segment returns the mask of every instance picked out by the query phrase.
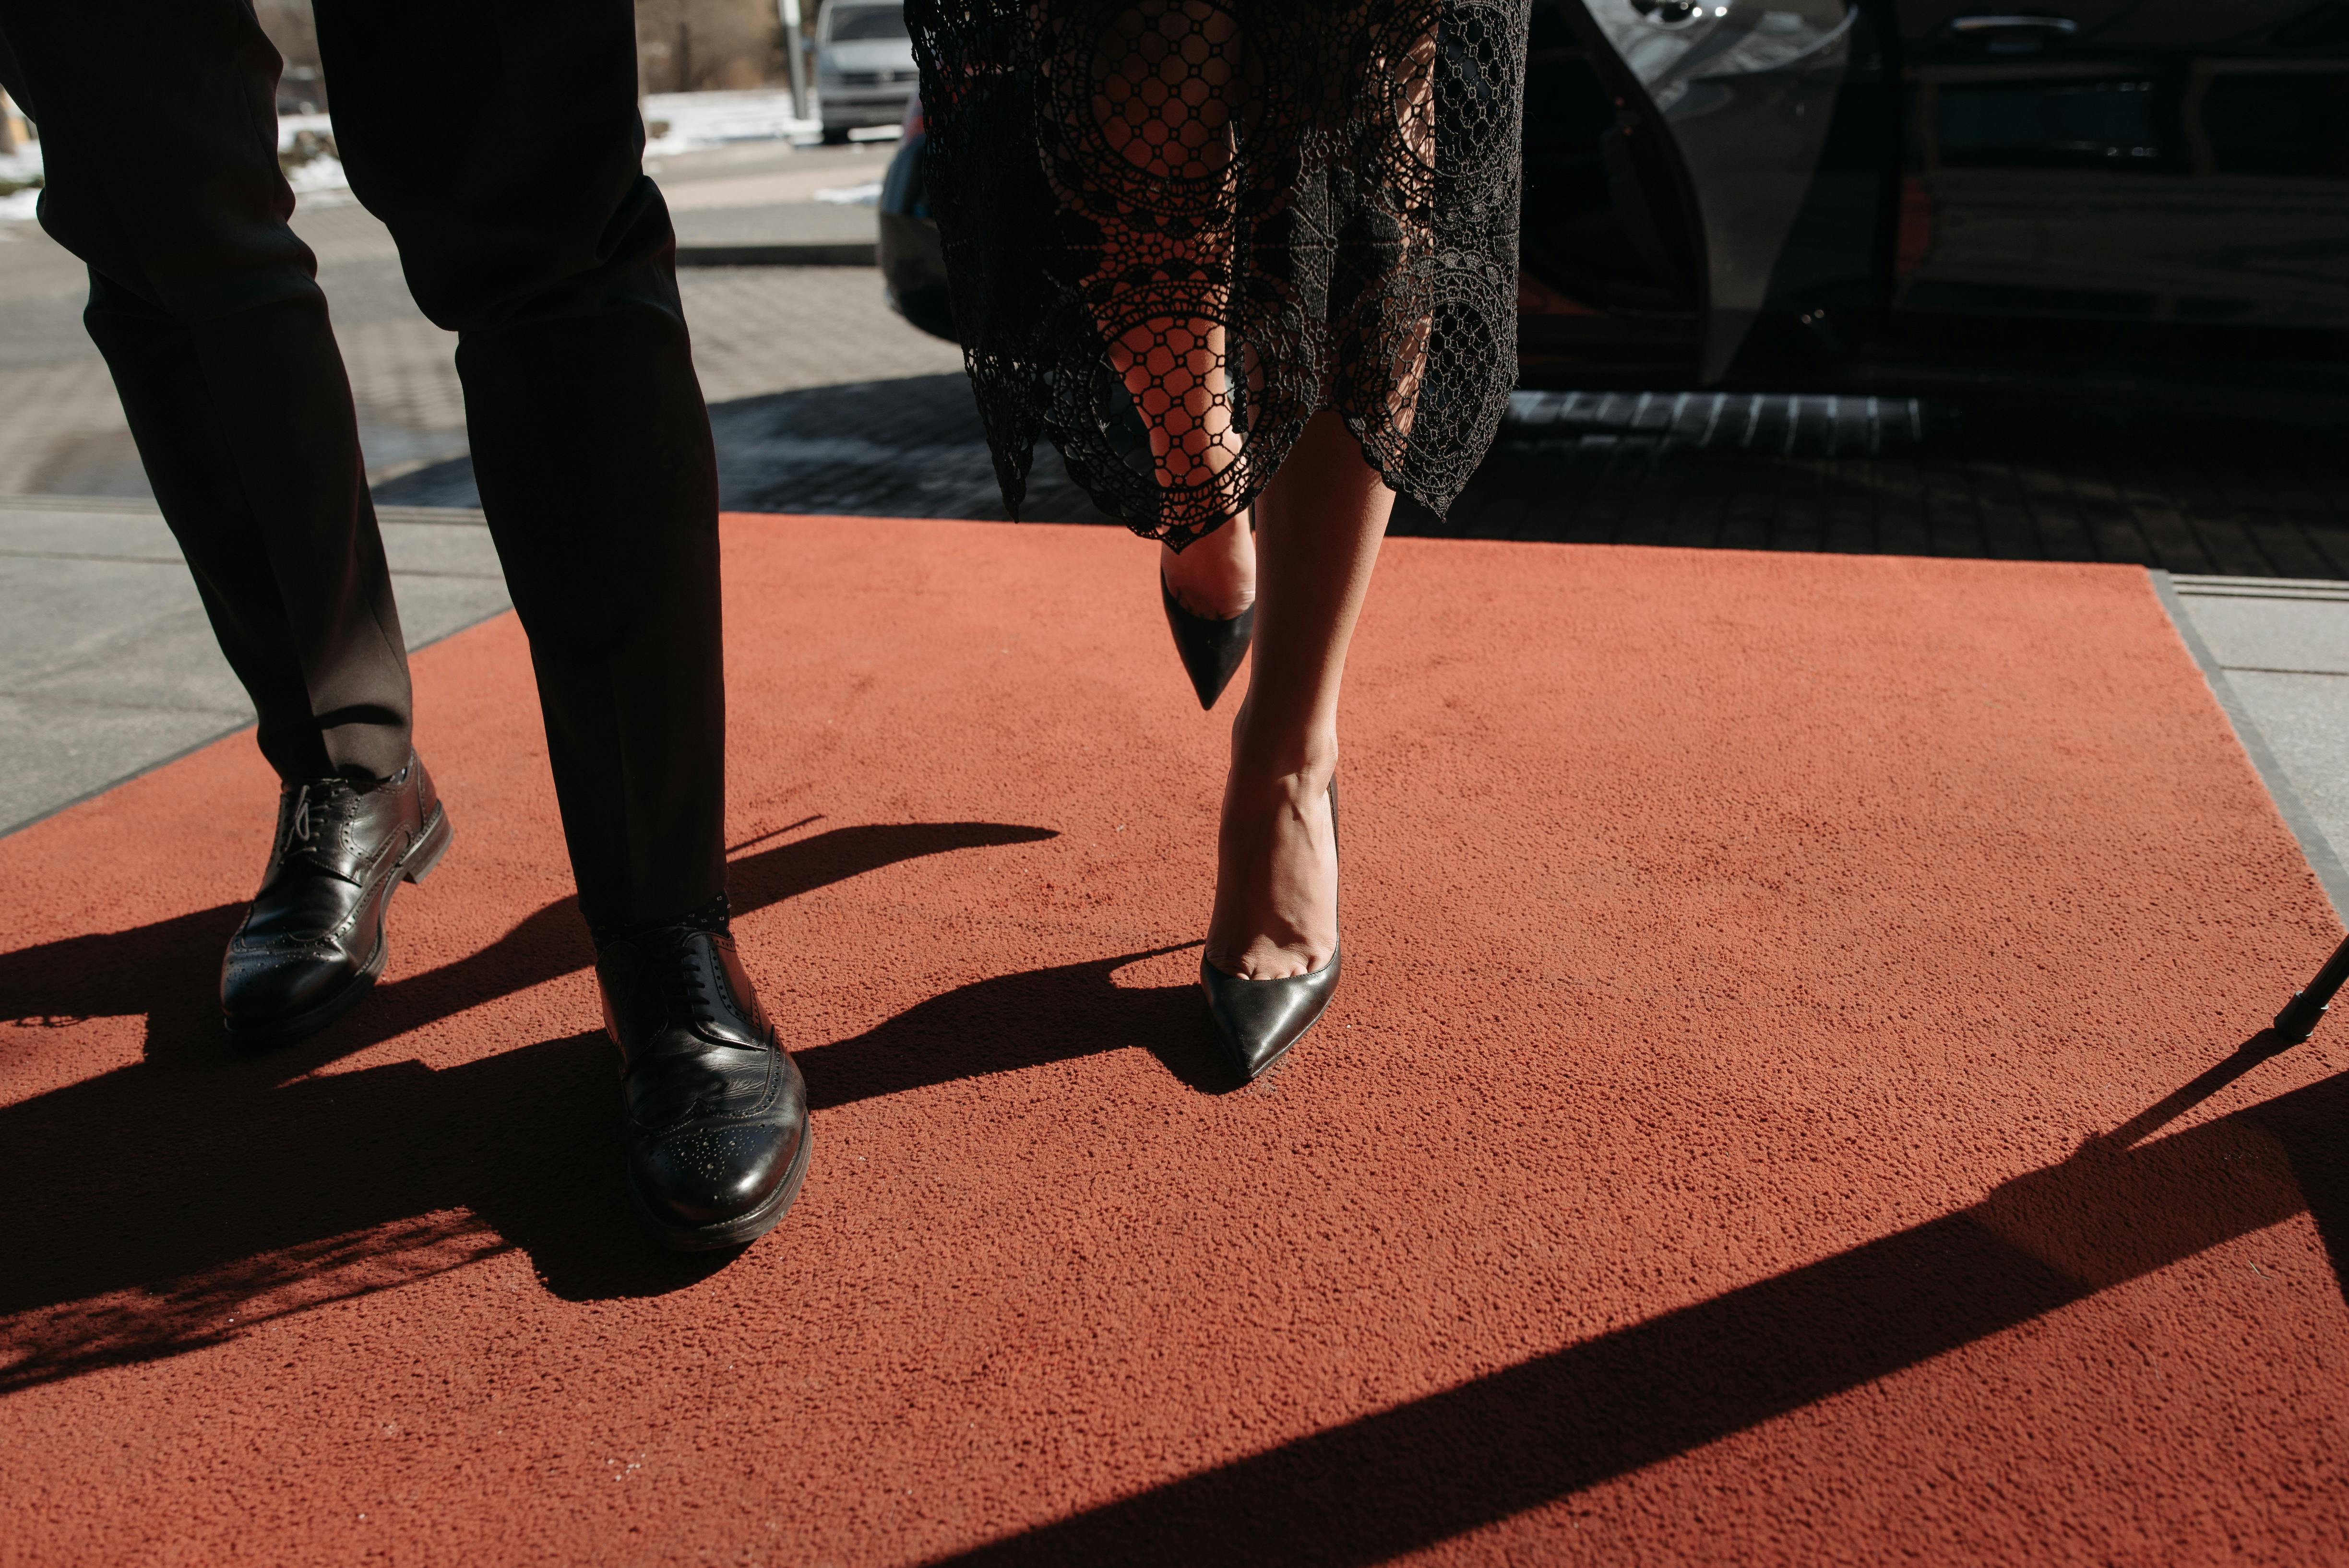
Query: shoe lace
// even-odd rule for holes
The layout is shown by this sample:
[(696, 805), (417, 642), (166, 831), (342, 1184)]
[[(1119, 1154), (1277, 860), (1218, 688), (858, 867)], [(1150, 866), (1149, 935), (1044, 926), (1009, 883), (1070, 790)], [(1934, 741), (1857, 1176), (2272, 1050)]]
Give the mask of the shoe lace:
[(285, 808), (286, 815), (281, 830), (279, 858), (282, 861), (299, 861), (342, 876), (348, 873), (332, 862), (333, 846), (329, 841), (336, 800), (347, 789), (339, 779), (312, 780), (298, 785)]
[(708, 966), (698, 960), (695, 943), (688, 937), (677, 943), (670, 955), (670, 962), (662, 966), (663, 993), (672, 1023), (688, 1026), (714, 1008), (717, 999), (710, 983)]

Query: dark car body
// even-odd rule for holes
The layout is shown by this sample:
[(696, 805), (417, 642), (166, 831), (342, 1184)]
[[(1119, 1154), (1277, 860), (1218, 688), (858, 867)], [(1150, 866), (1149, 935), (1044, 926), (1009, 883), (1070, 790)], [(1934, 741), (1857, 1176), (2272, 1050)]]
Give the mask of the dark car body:
[(956, 340), (940, 234), (928, 203), (925, 152), (926, 139), (918, 98), (906, 110), (900, 144), (885, 174), (877, 208), (876, 254), (889, 304), (915, 326), (948, 341)]
[[(1526, 98), (1519, 360), (1526, 386), (1757, 387), (1912, 393), (2024, 388), (2085, 397), (2298, 407), (2349, 396), (2349, 0), (2079, 0), (2007, 5), (1953, 0), (1535, 0)], [(951, 336), (936, 235), (920, 191), (921, 138), (909, 135), (884, 191), (881, 255), (891, 296), (917, 325)]]

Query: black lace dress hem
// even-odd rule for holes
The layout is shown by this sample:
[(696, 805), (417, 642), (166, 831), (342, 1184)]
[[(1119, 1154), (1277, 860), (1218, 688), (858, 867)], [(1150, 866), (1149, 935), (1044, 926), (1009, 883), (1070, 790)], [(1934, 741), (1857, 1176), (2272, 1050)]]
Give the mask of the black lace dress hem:
[(1017, 517), (1037, 439), (1050, 438), (1101, 511), (1178, 550), (1251, 506), (1315, 413), (1335, 410), (1386, 485), (1443, 513), (1493, 440), (1513, 385), (1521, 106), (1529, 0), (909, 0), (927, 129), (927, 189), (941, 231), (956, 319), (1007, 508)]

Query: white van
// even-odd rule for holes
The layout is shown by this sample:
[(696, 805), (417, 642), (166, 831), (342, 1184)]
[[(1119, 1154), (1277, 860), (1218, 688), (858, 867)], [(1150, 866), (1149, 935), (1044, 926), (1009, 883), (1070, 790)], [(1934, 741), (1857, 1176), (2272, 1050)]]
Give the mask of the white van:
[(853, 129), (899, 125), (917, 90), (917, 73), (902, 0), (829, 0), (818, 17), (816, 28), (816, 90), (824, 142), (843, 142)]

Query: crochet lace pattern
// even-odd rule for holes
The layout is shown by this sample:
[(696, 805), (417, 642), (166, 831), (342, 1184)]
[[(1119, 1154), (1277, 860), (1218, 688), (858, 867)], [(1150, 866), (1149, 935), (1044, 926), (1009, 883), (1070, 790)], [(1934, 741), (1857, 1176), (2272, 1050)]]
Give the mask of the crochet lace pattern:
[(1523, 80), (1530, 0), (909, 0), (927, 128), (926, 183), (944, 243), (956, 320), (1007, 507), (1017, 517), (1037, 438), (1049, 437), (1101, 510), (1178, 549), (1249, 507), (1316, 411), (1336, 409), (1388, 485), (1444, 512), (1492, 441), (1513, 384)]

